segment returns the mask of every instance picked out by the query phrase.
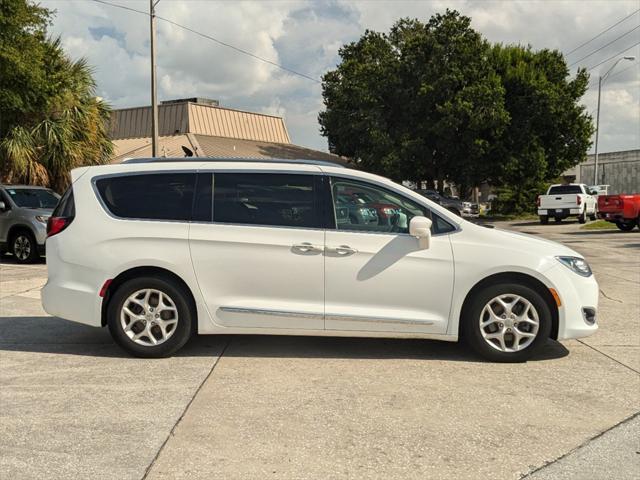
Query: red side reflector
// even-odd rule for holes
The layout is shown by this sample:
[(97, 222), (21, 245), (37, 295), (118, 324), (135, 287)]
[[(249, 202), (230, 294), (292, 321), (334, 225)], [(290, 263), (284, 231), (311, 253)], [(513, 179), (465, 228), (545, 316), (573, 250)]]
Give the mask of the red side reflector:
[(101, 297), (104, 297), (107, 291), (107, 290), (112, 282), (112, 279), (107, 279), (109, 280), (106, 280), (101, 289), (99, 293), (100, 298)]

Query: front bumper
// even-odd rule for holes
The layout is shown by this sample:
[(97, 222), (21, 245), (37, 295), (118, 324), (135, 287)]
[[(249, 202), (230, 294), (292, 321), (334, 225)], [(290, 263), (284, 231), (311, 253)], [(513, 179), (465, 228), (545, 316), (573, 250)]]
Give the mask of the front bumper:
[(573, 272), (563, 265), (559, 264), (544, 273), (559, 296), (562, 304), (558, 309), (558, 340), (574, 339), (589, 336), (596, 332), (598, 328), (597, 317), (598, 307), (599, 287), (593, 275), (589, 277), (583, 277)]

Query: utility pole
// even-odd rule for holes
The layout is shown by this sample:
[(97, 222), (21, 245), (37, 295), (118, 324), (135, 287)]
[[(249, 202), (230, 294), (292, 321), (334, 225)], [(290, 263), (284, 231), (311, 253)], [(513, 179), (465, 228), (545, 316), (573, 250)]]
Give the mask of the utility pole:
[(155, 7), (160, 0), (150, 0), (150, 37), (151, 59), (151, 91), (152, 113), (152, 156), (155, 157), (158, 155), (158, 116), (157, 93), (156, 70), (156, 51), (155, 42), (156, 38)]
[(599, 130), (600, 132), (599, 123), (600, 112), (601, 94), (601, 90), (604, 83), (610, 74), (620, 61), (626, 60), (630, 61), (634, 61), (636, 57), (634, 56), (623, 56), (625, 57), (618, 58), (604, 75), (599, 75), (598, 88), (597, 113), (596, 122), (595, 142), (594, 169), (594, 181), (593, 185), (598, 185), (598, 150)]
[(598, 185), (598, 150), (599, 128), (600, 106), (601, 94), (602, 80), (602, 76), (599, 76), (598, 85), (597, 113), (596, 120), (596, 136), (595, 140), (594, 171), (594, 180), (593, 185)]

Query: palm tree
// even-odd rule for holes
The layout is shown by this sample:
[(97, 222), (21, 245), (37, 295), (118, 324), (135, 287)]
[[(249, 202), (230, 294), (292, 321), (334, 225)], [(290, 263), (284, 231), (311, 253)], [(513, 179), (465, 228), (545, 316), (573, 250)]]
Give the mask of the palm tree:
[(107, 133), (111, 107), (95, 95), (95, 83), (92, 72), (85, 59), (72, 61), (64, 54), (59, 39), (48, 40), (49, 52), (46, 69), (49, 85), (55, 84), (54, 93), (47, 101), (45, 111), (23, 115), (17, 123), (11, 126), (0, 141), (0, 175), (5, 183), (24, 183), (48, 186), (58, 191), (63, 191), (70, 182), (69, 171), (79, 166), (107, 163), (114, 148)]

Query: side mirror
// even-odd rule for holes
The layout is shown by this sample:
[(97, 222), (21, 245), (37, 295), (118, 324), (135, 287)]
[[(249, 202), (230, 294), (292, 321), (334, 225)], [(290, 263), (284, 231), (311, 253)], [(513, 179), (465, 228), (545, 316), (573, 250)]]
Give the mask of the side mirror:
[(420, 216), (415, 216), (410, 220), (409, 229), (409, 234), (417, 238), (418, 240), (420, 249), (428, 249), (430, 246), (432, 221), (426, 217)]
[(0, 212), (4, 212), (6, 209), (6, 205), (4, 201), (0, 201)]

